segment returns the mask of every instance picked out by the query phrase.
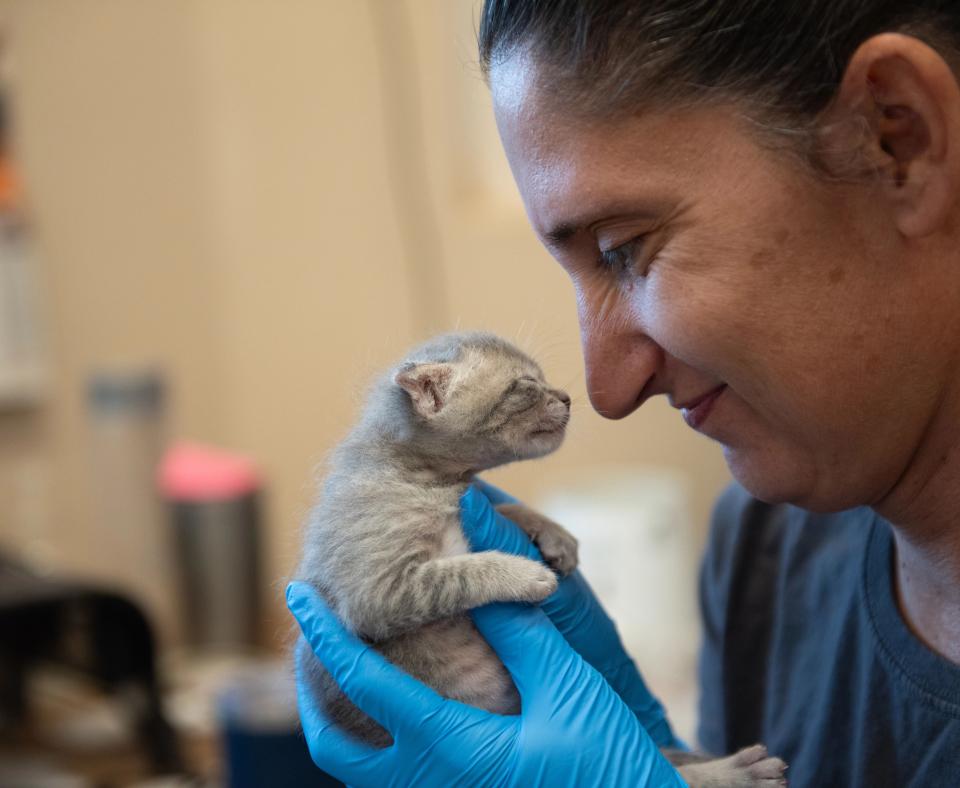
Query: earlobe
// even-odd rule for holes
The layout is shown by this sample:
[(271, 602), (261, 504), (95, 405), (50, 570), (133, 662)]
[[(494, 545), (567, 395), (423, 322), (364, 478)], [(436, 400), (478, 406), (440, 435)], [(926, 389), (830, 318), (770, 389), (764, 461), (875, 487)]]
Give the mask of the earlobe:
[[(831, 163), (830, 152), (856, 147), (864, 164), (879, 174), (881, 189), (899, 231), (906, 237), (920, 237), (931, 234), (948, 222), (960, 191), (960, 91), (953, 71), (936, 51), (918, 39), (906, 35), (890, 33), (873, 37), (860, 46), (849, 62), (837, 97), (829, 112), (832, 120), (827, 127), (834, 138), (825, 147), (828, 167)], [(836, 137), (853, 128), (859, 129), (859, 138), (837, 141)], [(837, 122), (837, 117), (845, 118), (848, 122)]]
[(452, 369), (450, 365), (441, 363), (427, 363), (423, 364), (409, 364), (397, 372), (393, 381), (408, 394), (415, 411), (424, 418), (431, 418), (440, 413), (447, 403), (452, 377)]

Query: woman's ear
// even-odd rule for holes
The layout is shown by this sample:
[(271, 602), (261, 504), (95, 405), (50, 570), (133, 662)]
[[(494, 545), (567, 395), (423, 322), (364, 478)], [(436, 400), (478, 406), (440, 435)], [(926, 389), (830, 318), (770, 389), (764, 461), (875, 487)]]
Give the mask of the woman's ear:
[(848, 65), (839, 90), (822, 124), (821, 153), (829, 169), (844, 169), (843, 157), (854, 149), (860, 160), (881, 175), (881, 191), (899, 231), (906, 237), (921, 237), (935, 232), (947, 222), (960, 192), (960, 89), (952, 69), (936, 51), (915, 37), (887, 32), (869, 39), (856, 50)]

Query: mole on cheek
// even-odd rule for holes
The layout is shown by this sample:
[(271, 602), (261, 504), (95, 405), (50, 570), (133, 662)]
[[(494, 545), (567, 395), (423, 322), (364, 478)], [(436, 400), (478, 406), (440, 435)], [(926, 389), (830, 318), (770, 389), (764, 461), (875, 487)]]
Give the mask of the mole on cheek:
[(843, 280), (845, 276), (845, 273), (843, 269), (838, 267), (830, 271), (829, 276), (829, 280), (831, 284), (837, 284)]
[(777, 245), (783, 245), (789, 240), (790, 236), (790, 231), (786, 228), (782, 228), (776, 232), (774, 236), (774, 239)]

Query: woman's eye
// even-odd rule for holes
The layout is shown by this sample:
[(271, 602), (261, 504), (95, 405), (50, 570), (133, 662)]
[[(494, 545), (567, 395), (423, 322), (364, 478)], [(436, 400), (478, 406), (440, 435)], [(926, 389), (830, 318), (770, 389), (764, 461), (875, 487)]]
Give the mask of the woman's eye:
[(600, 252), (599, 261), (602, 266), (616, 273), (621, 274), (629, 272), (634, 266), (636, 255), (642, 246), (642, 238), (635, 238), (615, 248)]

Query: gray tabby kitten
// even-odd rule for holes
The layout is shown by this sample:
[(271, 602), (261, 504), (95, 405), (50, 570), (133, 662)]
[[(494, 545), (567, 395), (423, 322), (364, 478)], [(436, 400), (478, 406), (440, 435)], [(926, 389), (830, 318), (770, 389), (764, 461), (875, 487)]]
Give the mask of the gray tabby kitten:
[[(471, 553), (460, 526), (458, 501), (478, 471), (547, 454), (561, 446), (569, 416), (570, 397), (548, 385), (538, 364), (507, 342), (490, 334), (467, 333), (439, 337), (414, 350), (406, 360), (375, 383), (359, 423), (332, 454), (322, 494), (308, 520), (298, 577), (314, 584), (348, 628), (372, 644), (386, 658), (443, 695), (500, 714), (518, 714), (521, 702), (508, 672), (471, 623), (468, 610), (494, 601), (539, 602), (556, 590), (558, 577), (573, 571), (577, 563), (577, 542), (563, 527), (518, 503), (496, 508), (520, 526), (537, 545), (548, 566), (529, 559), (492, 551)], [(692, 786), (775, 785), (776, 781), (754, 781), (754, 777), (782, 777), (782, 763), (753, 747), (724, 760), (679, 767)], [(311, 681), (330, 718), (357, 737), (379, 747), (392, 742), (388, 732), (353, 705), (302, 641)]]

